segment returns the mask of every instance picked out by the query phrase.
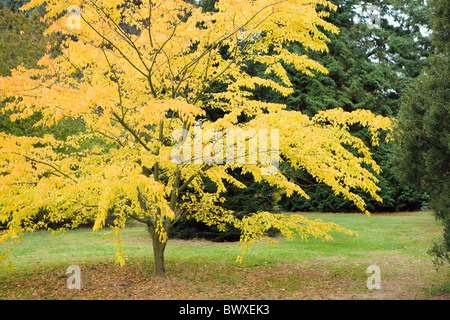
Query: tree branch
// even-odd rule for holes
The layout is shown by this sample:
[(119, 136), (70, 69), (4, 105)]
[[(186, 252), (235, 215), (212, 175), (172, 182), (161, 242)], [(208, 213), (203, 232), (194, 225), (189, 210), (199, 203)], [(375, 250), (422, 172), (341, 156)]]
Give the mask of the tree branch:
[(131, 133), (138, 143), (142, 145), (146, 151), (152, 152), (151, 151), (151, 150), (139, 137), (133, 129), (128, 126), (125, 122), (116, 112), (112, 112), (112, 114), (116, 119), (127, 131)]

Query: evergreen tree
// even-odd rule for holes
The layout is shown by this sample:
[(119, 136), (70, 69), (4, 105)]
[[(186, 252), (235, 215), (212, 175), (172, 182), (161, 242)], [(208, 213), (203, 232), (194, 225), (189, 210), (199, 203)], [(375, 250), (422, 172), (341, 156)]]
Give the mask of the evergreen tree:
[[(285, 103), (289, 108), (301, 111), (311, 116), (322, 110), (333, 108), (342, 108), (348, 111), (359, 109), (368, 109), (377, 114), (395, 117), (398, 112), (401, 96), (426, 64), (430, 45), (426, 30), (428, 22), (424, 0), (404, 1), (377, 1), (335, 0), (339, 10), (331, 13), (329, 20), (341, 29), (338, 35), (330, 34), (329, 52), (307, 52), (294, 43), (289, 50), (302, 50), (316, 60), (321, 62), (329, 71), (329, 75), (317, 74), (314, 78), (291, 70), (290, 79), (294, 83), (295, 93), (287, 97), (274, 97), (278, 102)], [(427, 199), (422, 191), (417, 191), (401, 184), (392, 171), (391, 155), (393, 143), (372, 147), (375, 158), (384, 170), (379, 176), (381, 189), (380, 196), (384, 199), (382, 204), (363, 196), (368, 203), (369, 210), (382, 211), (418, 210)], [(281, 203), (285, 210), (294, 211), (354, 212), (357, 208), (348, 201), (339, 199), (330, 188), (318, 184), (304, 172), (292, 172), (292, 177), (308, 189), (311, 199), (298, 198), (283, 198)], [(264, 88), (256, 91), (255, 96), (262, 100), (273, 100), (274, 96), (268, 97)], [(369, 15), (376, 15), (379, 20), (377, 25), (369, 23)], [(252, 65), (255, 75), (270, 77), (261, 73), (258, 65)], [(364, 138), (364, 133), (355, 127), (354, 130)]]
[(399, 177), (404, 182), (416, 187), (427, 186), (431, 188), (432, 192), (430, 205), (437, 220), (442, 222), (444, 226), (444, 234), (443, 241), (435, 245), (431, 251), (438, 257), (440, 262), (450, 261), (450, 110), (450, 87), (449, 83), (450, 75), (450, 0), (431, 0), (430, 4), (432, 21), (432, 42), (434, 51), (429, 61), (430, 65), (418, 79), (404, 97), (399, 116), (398, 129), (400, 144), (396, 150), (394, 158)]
[(29, 1), (10, 0), (0, 0), (0, 9), (4, 9), (2, 8), (8, 9), (14, 11), (18, 11), (20, 8), (21, 7)]

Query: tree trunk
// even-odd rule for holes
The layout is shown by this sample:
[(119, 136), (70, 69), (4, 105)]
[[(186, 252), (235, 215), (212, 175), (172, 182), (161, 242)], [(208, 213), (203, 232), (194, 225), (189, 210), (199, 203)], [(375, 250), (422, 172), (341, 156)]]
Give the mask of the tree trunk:
[(167, 242), (161, 242), (159, 238), (159, 234), (152, 228), (149, 228), (150, 234), (152, 238), (152, 243), (154, 256), (155, 270), (157, 276), (164, 276), (165, 274), (165, 270), (164, 253), (166, 246)]

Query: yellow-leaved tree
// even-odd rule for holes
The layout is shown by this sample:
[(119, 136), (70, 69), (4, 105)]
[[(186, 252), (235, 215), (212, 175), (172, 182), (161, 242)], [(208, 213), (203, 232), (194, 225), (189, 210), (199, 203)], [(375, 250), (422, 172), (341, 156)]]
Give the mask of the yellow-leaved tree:
[[(221, 206), (225, 180), (244, 188), (229, 172), (236, 168), (283, 190), (289, 196), (295, 193), (308, 198), (304, 191), (278, 169), (278, 163), (287, 162), (291, 167), (305, 169), (320, 182), (329, 185), (338, 194), (350, 199), (364, 212), (366, 203), (353, 191), (362, 189), (378, 200), (375, 172), (380, 170), (363, 141), (349, 133), (349, 126), (357, 124), (367, 127), (376, 145), (379, 132), (390, 127), (390, 120), (363, 110), (348, 112), (338, 109), (321, 112), (312, 118), (295, 111), (286, 111), (283, 105), (255, 100), (252, 96), (253, 89), (263, 87), (286, 96), (293, 91), (285, 66), (293, 67), (311, 76), (316, 72), (328, 72), (319, 63), (289, 50), (289, 43), (300, 43), (308, 50), (327, 51), (325, 31), (338, 32), (336, 28), (325, 20), (328, 10), (336, 7), (326, 0), (217, 0), (214, 12), (204, 12), (196, 2), (177, 0), (45, 0), (32, 0), (22, 8), (26, 10), (45, 4), (48, 33), (57, 33), (63, 38), (57, 56), (45, 55), (34, 70), (18, 66), (9, 77), (0, 78), (0, 95), (9, 98), (6, 110), (13, 113), (11, 120), (23, 119), (37, 113), (41, 116), (37, 126), (52, 127), (64, 119), (81, 122), (83, 129), (61, 141), (49, 134), (38, 137), (22, 137), (0, 133), (0, 222), (7, 225), (0, 238), (5, 248), (1, 258), (6, 259), (11, 245), (24, 234), (52, 223), (64, 221), (63, 229), (73, 228), (88, 220), (95, 221), (93, 230), (102, 229), (107, 217), (113, 216), (113, 229), (119, 237), (127, 219), (134, 219), (147, 225), (152, 240), (156, 274), (164, 274), (164, 252), (171, 226), (182, 218), (188, 216), (224, 230), (229, 223), (242, 231), (243, 254), (250, 243), (266, 238), (266, 231), (273, 227), (289, 238), (295, 236), (329, 239), (331, 229), (352, 233), (335, 224), (309, 220), (302, 216), (258, 212), (240, 219)], [(252, 76), (248, 71), (248, 62), (265, 68), (266, 78)], [(124, 253), (118, 240), (117, 262), (124, 264)], [(220, 111), (220, 117), (209, 117), (206, 110)], [(215, 189), (205, 188), (206, 181), (215, 183)], [(219, 83), (224, 90), (212, 90)], [(233, 134), (239, 139), (235, 145)]]

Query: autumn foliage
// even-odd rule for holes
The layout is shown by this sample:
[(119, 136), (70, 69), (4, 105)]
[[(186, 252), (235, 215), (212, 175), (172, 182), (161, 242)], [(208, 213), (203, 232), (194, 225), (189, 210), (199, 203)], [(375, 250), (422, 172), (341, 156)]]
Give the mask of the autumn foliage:
[[(38, 112), (41, 120), (35, 125), (49, 128), (68, 118), (83, 125), (83, 130), (60, 141), (50, 134), (37, 137), (24, 137), (0, 133), (0, 222), (9, 226), (0, 236), (0, 243), (13, 243), (25, 232), (47, 227), (50, 222), (69, 221), (62, 228), (72, 228), (90, 219), (95, 221), (94, 231), (104, 227), (106, 218), (112, 215), (114, 219), (112, 230), (117, 236), (117, 260), (121, 265), (125, 262), (120, 243), (120, 230), (129, 218), (147, 224), (153, 243), (157, 274), (164, 274), (164, 251), (171, 226), (186, 216), (224, 230), (229, 223), (242, 231), (243, 254), (249, 244), (266, 238), (266, 231), (273, 227), (289, 238), (295, 236), (331, 239), (329, 232), (334, 229), (351, 233), (335, 224), (309, 220), (302, 216), (258, 212), (241, 219), (221, 206), (224, 200), (219, 194), (225, 189), (224, 180), (245, 188), (229, 171), (240, 167), (243, 173), (251, 173), (256, 181), (266, 181), (289, 195), (309, 196), (280, 170), (267, 176), (260, 173), (268, 165), (259, 159), (256, 164), (197, 162), (175, 164), (171, 156), (177, 141), (171, 138), (174, 131), (183, 129), (193, 135), (195, 121), (201, 121), (203, 128), (223, 133), (230, 129), (279, 130), (279, 156), (276, 160), (307, 171), (318, 181), (329, 185), (336, 193), (351, 200), (365, 213), (365, 202), (353, 191), (360, 188), (379, 201), (376, 172), (380, 170), (363, 141), (352, 135), (349, 128), (354, 125), (365, 126), (371, 135), (373, 144), (377, 144), (379, 132), (390, 127), (390, 120), (365, 110), (345, 112), (341, 109), (322, 111), (312, 118), (295, 111), (286, 111), (283, 105), (254, 100), (251, 91), (262, 87), (286, 96), (294, 91), (284, 66), (290, 66), (308, 75), (327, 72), (325, 68), (305, 55), (300, 56), (289, 50), (289, 43), (298, 43), (308, 50), (326, 51), (328, 40), (322, 30), (338, 33), (337, 28), (324, 20), (328, 10), (335, 10), (334, 4), (323, 0), (240, 0), (218, 0), (215, 12), (203, 12), (199, 6), (179, 0), (151, 1), (120, 1), (46, 0), (48, 33), (56, 33), (64, 39), (54, 44), (60, 46), (58, 55), (46, 54), (34, 70), (20, 66), (8, 77), (0, 78), (0, 95), (9, 99), (6, 110), (13, 113), (11, 120), (24, 119)], [(246, 61), (263, 65), (269, 78), (255, 77), (246, 72)], [(213, 107), (224, 115), (213, 121), (205, 111)], [(22, 9), (28, 9), (44, 4), (44, 0), (32, 0)], [(218, 82), (226, 89), (218, 92), (209, 89)], [(205, 181), (213, 181), (217, 190), (205, 189)], [(80, 15), (67, 10), (71, 5), (80, 8)], [(203, 151), (215, 141), (211, 139), (203, 143)], [(79, 19), (80, 28), (73, 28), (72, 19)], [(43, 210), (46, 214), (36, 222), (36, 216)], [(3, 252), (2, 259), (7, 257), (9, 248)], [(248, 121), (240, 121), (243, 115)]]

